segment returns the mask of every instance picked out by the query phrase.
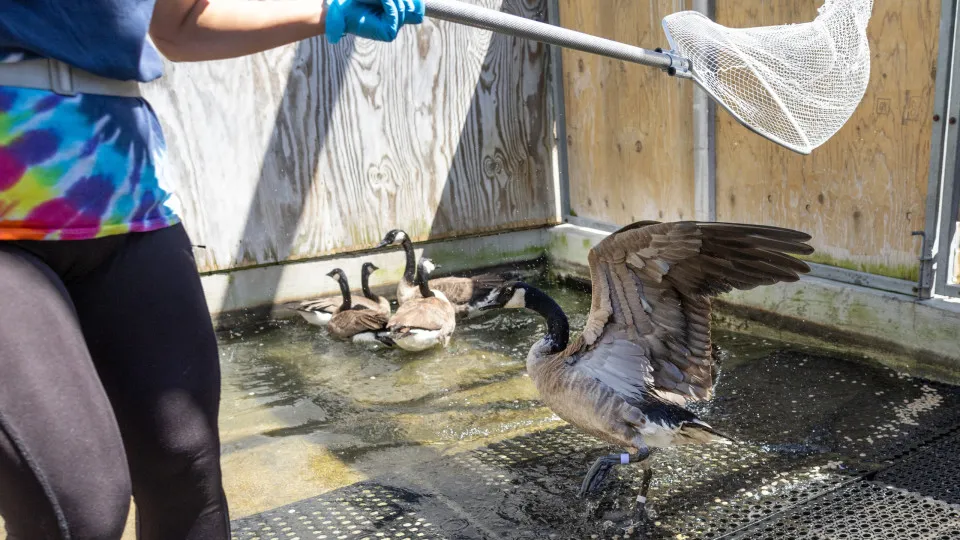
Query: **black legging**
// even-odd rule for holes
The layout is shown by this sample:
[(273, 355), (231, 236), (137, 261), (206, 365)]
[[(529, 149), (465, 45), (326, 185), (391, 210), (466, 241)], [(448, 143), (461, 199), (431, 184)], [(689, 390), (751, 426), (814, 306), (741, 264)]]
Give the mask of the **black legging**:
[(78, 241), (0, 242), (0, 511), (11, 539), (120, 539), (133, 494), (140, 539), (225, 539), (229, 537), (228, 510), (222, 490), (217, 422), (220, 393), (219, 359), (213, 328), (186, 233), (180, 225), (157, 231)]

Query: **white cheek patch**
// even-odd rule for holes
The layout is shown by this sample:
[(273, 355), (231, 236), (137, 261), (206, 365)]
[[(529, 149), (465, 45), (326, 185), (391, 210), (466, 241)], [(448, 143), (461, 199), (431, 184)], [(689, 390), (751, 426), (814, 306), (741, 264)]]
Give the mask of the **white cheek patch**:
[(423, 267), (427, 270), (428, 273), (432, 273), (434, 271), (435, 267), (435, 266), (432, 262), (428, 261), (424, 261), (423, 263)]
[(406, 237), (405, 233), (401, 232), (398, 232), (394, 238), (394, 242), (399, 242), (403, 241)]
[(506, 308), (525, 308), (525, 289), (517, 289), (514, 293), (510, 300), (503, 306)]
[(495, 303), (499, 296), (498, 291), (494, 289), (490, 292), (484, 300), (479, 303), (479, 306), (483, 307), (491, 305)]

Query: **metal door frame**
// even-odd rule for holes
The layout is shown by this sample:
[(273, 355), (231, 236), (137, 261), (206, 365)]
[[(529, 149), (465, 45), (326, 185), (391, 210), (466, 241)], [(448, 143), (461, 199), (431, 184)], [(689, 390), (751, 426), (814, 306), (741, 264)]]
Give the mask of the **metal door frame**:
[(941, 4), (941, 15), (937, 70), (934, 104), (925, 227), (922, 233), (924, 241), (922, 250), (919, 289), (919, 299), (928, 299), (937, 296), (947, 296), (960, 297), (960, 285), (951, 282), (951, 260), (955, 258), (952, 245), (956, 232), (960, 175), (958, 155), (960, 151), (960, 124), (960, 57), (957, 53), (960, 45), (958, 19), (959, 11), (955, 0), (943, 0)]

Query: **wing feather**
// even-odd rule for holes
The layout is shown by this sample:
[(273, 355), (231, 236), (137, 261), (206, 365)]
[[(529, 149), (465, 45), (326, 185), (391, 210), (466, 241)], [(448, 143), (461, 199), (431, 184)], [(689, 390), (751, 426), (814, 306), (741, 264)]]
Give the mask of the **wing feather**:
[(380, 311), (368, 309), (353, 309), (337, 313), (328, 324), (328, 330), (335, 335), (342, 338), (348, 338), (356, 334), (366, 331), (373, 331), (385, 328), (388, 320), (388, 315)]
[(386, 327), (392, 331), (405, 331), (413, 328), (429, 330), (440, 330), (448, 328), (454, 318), (454, 308), (449, 302), (437, 297), (423, 298), (421, 297), (403, 304), (389, 320)]
[(809, 272), (809, 266), (793, 255), (807, 255), (814, 251), (807, 243), (811, 236), (799, 231), (760, 225), (687, 221), (670, 223), (644, 222), (629, 225), (610, 235), (592, 249), (588, 257), (593, 288), (590, 311), (583, 333), (566, 351), (577, 368), (596, 377), (609, 386), (625, 391), (638, 380), (662, 397), (682, 404), (686, 400), (706, 399), (711, 396), (715, 369), (710, 336), (711, 297), (730, 291), (799, 280), (799, 275)]
[(489, 272), (470, 277), (460, 277), (454, 276), (430, 279), (429, 284), (430, 289), (442, 292), (452, 304), (465, 304), (485, 298), (492, 290), (502, 285), (515, 277), (513, 273), (493, 273)]

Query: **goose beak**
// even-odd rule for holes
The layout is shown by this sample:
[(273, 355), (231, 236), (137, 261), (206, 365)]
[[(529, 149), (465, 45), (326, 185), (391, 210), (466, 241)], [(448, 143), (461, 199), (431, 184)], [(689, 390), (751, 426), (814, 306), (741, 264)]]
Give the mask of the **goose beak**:
[(384, 239), (374, 247), (377, 249), (385, 247), (391, 244), (392, 242), (387, 241), (389, 240)]
[(495, 289), (489, 293), (489, 294), (476, 309), (479, 311), (485, 311), (503, 308), (506, 303), (506, 300), (501, 290)]

